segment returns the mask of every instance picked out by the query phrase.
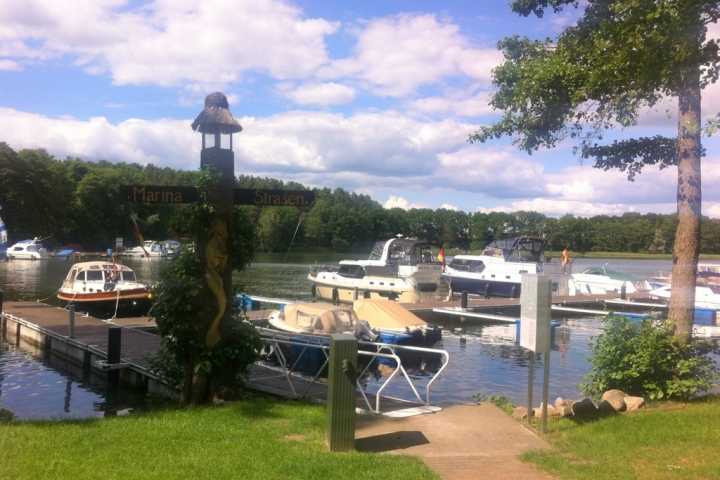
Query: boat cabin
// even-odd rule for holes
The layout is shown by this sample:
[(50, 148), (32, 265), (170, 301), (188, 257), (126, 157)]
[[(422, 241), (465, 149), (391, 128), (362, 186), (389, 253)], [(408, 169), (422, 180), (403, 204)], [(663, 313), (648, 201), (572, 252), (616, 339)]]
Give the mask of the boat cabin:
[(483, 256), (502, 258), (507, 262), (545, 262), (545, 257), (544, 253), (547, 241), (541, 238), (523, 237), (513, 238), (495, 240), (487, 245), (482, 253)]

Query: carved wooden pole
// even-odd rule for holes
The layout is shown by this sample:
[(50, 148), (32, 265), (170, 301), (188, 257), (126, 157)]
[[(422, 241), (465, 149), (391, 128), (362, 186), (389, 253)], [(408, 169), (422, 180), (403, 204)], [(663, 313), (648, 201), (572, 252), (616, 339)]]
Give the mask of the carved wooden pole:
[[(221, 176), (217, 190), (210, 192), (207, 200), (217, 208), (218, 216), (207, 237), (198, 239), (198, 256), (205, 266), (205, 282), (217, 307), (215, 315), (208, 327), (205, 339), (206, 346), (212, 348), (223, 339), (223, 325), (229, 325), (231, 313), (232, 297), (231, 268), (228, 264), (231, 252), (231, 239), (233, 232), (234, 186), (235, 182), (234, 167), (234, 153), (232, 149), (232, 133), (238, 133), (243, 129), (230, 112), (227, 98), (219, 91), (206, 96), (205, 108), (192, 125), (193, 130), (199, 130), (203, 135), (203, 148), (201, 152), (201, 167), (210, 167)], [(230, 135), (229, 149), (223, 149), (221, 143), (221, 134)], [(210, 147), (206, 146), (205, 135), (213, 135), (215, 144)]]

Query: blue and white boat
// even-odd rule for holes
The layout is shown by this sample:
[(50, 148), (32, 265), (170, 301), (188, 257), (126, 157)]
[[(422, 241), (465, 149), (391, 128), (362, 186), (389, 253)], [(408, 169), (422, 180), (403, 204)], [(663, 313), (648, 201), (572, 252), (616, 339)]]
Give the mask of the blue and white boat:
[[(487, 298), (494, 296), (517, 298), (521, 292), (521, 278), (523, 274), (566, 274), (569, 269), (552, 262), (546, 262), (545, 253), (547, 241), (541, 238), (527, 237), (518, 237), (495, 240), (488, 244), (480, 255), (456, 255), (446, 266), (444, 276), (448, 281), (454, 294), (466, 292), (470, 295), (480, 295)], [(553, 291), (557, 290), (557, 281), (553, 278)]]

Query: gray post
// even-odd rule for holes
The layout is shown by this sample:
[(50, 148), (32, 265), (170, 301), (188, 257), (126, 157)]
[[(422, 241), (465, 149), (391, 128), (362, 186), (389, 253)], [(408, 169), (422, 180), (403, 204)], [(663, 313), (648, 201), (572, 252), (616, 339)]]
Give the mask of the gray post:
[(626, 294), (627, 290), (625, 282), (624, 281), (621, 287), (621, 298), (622, 300), (626, 300), (627, 296)]
[(550, 355), (549, 351), (544, 354), (544, 372), (543, 395), (542, 418), (542, 433), (545, 434), (547, 433), (547, 423), (548, 407), (549, 385)]
[(461, 291), (461, 308), (463, 309), (467, 309), (468, 298), (468, 294), (467, 291), (463, 291), (462, 293)]
[(75, 307), (76, 306), (72, 305), (69, 308), (69, 336), (70, 340), (75, 338), (74, 334), (75, 322)]
[[(119, 391), (119, 383), (120, 371), (117, 369), (111, 369), (106, 372), (106, 382), (105, 417), (117, 416), (117, 407)], [(107, 365), (115, 365), (120, 363), (121, 355), (121, 327), (113, 326), (108, 329), (108, 342), (107, 357), (106, 361)]]
[(528, 385), (528, 406), (527, 419), (528, 425), (532, 425), (532, 420), (533, 408), (532, 404), (533, 400), (533, 390), (535, 358), (535, 354), (532, 350), (529, 353), (529, 362)]
[(326, 445), (330, 451), (348, 451), (353, 449), (355, 433), (357, 362), (358, 340), (351, 334), (331, 334), (330, 341), (326, 434)]

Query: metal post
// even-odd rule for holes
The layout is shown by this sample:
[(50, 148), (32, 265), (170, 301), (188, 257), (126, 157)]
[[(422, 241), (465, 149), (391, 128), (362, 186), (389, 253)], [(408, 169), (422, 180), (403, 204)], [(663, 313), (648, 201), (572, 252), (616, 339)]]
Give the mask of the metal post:
[(326, 445), (330, 451), (348, 451), (353, 449), (355, 433), (357, 365), (357, 358), (358, 340), (351, 334), (331, 334), (330, 339), (326, 433)]
[(75, 307), (76, 306), (72, 305), (69, 308), (69, 336), (70, 340), (75, 338), (74, 334), (75, 324)]
[(4, 293), (3, 290), (0, 290), (0, 314), (2, 314), (3, 302)]
[(354, 290), (353, 295), (353, 299), (354, 301), (358, 299), (358, 287), (355, 287)]
[(627, 298), (626, 292), (627, 290), (625, 282), (624, 281), (621, 287), (621, 298), (622, 300), (626, 300)]
[(467, 309), (468, 298), (468, 294), (467, 291), (463, 291), (462, 293), (461, 291), (461, 308), (463, 309)]
[(550, 350), (544, 354), (544, 372), (543, 395), (542, 420), (542, 433), (545, 434), (547, 433), (547, 419), (549, 388), (550, 355)]
[(532, 404), (533, 398), (534, 369), (535, 365), (535, 352), (531, 351), (529, 353), (529, 362), (528, 385), (528, 398), (527, 409), (528, 425), (532, 424), (531, 417), (533, 410)]
[[(117, 403), (119, 391), (119, 385), (120, 371), (117, 369), (109, 369), (106, 373), (106, 387), (105, 410), (105, 417), (117, 416)], [(108, 333), (108, 346), (106, 363), (110, 366), (115, 365), (120, 363), (121, 355), (121, 327), (114, 326), (109, 328)]]

